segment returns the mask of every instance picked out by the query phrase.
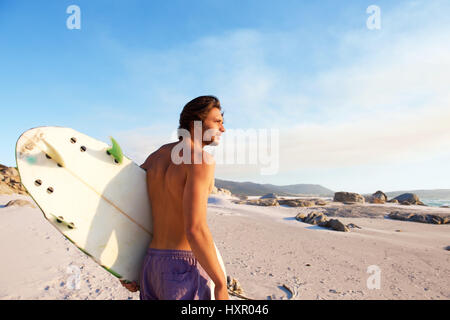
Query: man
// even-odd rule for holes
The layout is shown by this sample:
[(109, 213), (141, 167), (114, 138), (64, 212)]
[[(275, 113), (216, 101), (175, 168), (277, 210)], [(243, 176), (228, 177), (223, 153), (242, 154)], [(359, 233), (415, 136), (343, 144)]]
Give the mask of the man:
[[(151, 299), (211, 299), (211, 293), (207, 284), (209, 277), (215, 284), (214, 295), (216, 299), (228, 299), (226, 279), (217, 257), (211, 233), (206, 220), (208, 196), (214, 185), (214, 177), (215, 163), (213, 157), (202, 148), (207, 145), (217, 145), (224, 130), (220, 102), (215, 96), (200, 96), (186, 104), (180, 116), (179, 132), (184, 133), (177, 142), (164, 145), (148, 157), (141, 167), (147, 171), (148, 195), (151, 203), (154, 234), (142, 267), (140, 286), (140, 298), (144, 300)], [(122, 284), (131, 291), (135, 291), (139, 288), (136, 283)], [(201, 132), (197, 129), (200, 122)], [(184, 159), (180, 164), (179, 158)]]

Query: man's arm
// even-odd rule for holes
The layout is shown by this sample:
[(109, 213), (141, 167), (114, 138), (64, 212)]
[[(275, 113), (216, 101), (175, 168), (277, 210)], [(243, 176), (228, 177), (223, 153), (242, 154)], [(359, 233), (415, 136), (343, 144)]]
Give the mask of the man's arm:
[(200, 164), (193, 164), (188, 167), (187, 177), (183, 195), (183, 213), (186, 235), (192, 250), (196, 258), (214, 283), (217, 290), (222, 293), (222, 298), (228, 298), (225, 275), (219, 263), (211, 233), (207, 224), (206, 216), (207, 212), (208, 188), (214, 176), (214, 164), (208, 164), (204, 161)]

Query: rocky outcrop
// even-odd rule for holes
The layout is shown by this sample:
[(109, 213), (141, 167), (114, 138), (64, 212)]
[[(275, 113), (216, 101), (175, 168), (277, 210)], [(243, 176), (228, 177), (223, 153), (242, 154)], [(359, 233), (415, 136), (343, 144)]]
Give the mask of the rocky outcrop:
[(323, 206), (328, 204), (328, 202), (327, 201), (320, 199), (278, 199), (278, 203), (281, 205), (287, 205), (291, 207), (304, 207)]
[(215, 186), (214, 186), (211, 192), (211, 194), (219, 194), (231, 196), (232, 195), (231, 191), (228, 190), (223, 188), (218, 188)]
[(450, 217), (430, 214), (411, 213), (405, 212), (395, 211), (390, 213), (387, 217), (391, 219), (406, 221), (410, 221), (417, 222), (435, 224), (446, 224), (450, 223)]
[(394, 198), (394, 200), (395, 200), (399, 201), (397, 202), (404, 205), (424, 205), (424, 203), (420, 201), (418, 196), (416, 194), (410, 193), (404, 193)]
[(345, 192), (336, 192), (334, 195), (334, 200), (332, 201), (347, 203), (365, 203), (365, 200), (363, 196), (357, 193)]
[(295, 218), (298, 220), (309, 224), (316, 225), (338, 231), (345, 232), (349, 232), (349, 227), (345, 225), (340, 221), (336, 219), (327, 220), (329, 219), (321, 212), (311, 212), (307, 215), (306, 213), (300, 212)]
[(18, 171), (15, 167), (7, 167), (3, 165), (0, 165), (0, 194), (13, 194), (15, 193), (27, 195), (28, 194), (25, 189), (21, 183)]

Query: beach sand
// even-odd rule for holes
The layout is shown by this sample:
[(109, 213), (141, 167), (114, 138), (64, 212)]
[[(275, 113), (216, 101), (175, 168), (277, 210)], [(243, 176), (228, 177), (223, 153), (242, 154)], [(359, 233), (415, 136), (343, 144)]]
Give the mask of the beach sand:
[[(295, 215), (305, 208), (277, 207), (265, 207), (233, 204), (229, 196), (211, 196), (208, 205), (208, 222), (215, 241), (223, 257), (228, 275), (238, 280), (246, 296), (257, 299), (367, 299), (450, 299), (450, 252), (444, 249), (450, 245), (450, 225), (436, 225), (386, 219), (383, 213), (369, 217), (337, 217), (346, 224), (353, 223), (361, 227), (347, 232), (333, 231), (294, 220)], [(127, 291), (115, 277), (107, 272), (79, 250), (46, 221), (38, 208), (24, 207), (3, 207), (11, 199), (25, 199), (34, 202), (29, 196), (15, 195), (0, 195), (0, 241), (2, 248), (2, 262), (0, 266), (0, 299), (139, 299), (139, 294)], [(379, 282), (369, 282), (369, 286), (379, 284), (379, 288), (368, 289), (368, 281), (378, 275)], [(394, 205), (377, 205), (380, 213)], [(430, 208), (411, 206), (411, 210), (434, 210)], [(294, 292), (294, 296), (282, 286), (285, 285)]]

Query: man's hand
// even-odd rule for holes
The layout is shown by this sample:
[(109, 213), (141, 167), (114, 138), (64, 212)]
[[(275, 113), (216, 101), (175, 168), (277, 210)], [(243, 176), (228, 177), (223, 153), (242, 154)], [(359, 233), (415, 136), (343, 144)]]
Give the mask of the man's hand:
[(121, 284), (127, 289), (132, 292), (135, 292), (140, 290), (140, 288), (138, 284), (134, 281), (132, 282), (121, 280), (120, 279)]

